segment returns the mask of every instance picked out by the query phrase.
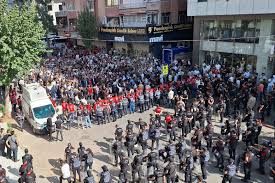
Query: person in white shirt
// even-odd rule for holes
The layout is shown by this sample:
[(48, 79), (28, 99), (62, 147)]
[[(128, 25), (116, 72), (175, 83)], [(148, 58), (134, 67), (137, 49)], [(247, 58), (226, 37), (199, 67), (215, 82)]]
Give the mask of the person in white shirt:
[(70, 168), (68, 164), (62, 160), (60, 160), (61, 167), (61, 171), (62, 175), (60, 177), (60, 183), (62, 183), (63, 180), (67, 180), (68, 183), (71, 183)]
[(168, 95), (169, 107), (172, 107), (173, 106), (174, 92), (171, 88), (170, 91), (169, 90)]

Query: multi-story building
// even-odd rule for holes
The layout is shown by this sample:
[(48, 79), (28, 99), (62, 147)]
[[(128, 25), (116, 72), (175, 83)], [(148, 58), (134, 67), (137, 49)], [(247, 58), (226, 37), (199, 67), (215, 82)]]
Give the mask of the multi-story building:
[(265, 73), (268, 75), (275, 71), (274, 66), (275, 54), (274, 56), (275, 14), (275, 0), (188, 0), (188, 16), (194, 16), (194, 28), (193, 39), (196, 40), (193, 44), (193, 60), (201, 65), (204, 62), (212, 63), (217, 62), (227, 63), (233, 66), (237, 66), (240, 64), (244, 64), (246, 69), (255, 70), (259, 73)]
[(53, 24), (56, 25), (57, 25), (56, 18), (56, 13), (62, 11), (63, 9), (62, 3), (58, 2), (51, 1), (47, 6), (48, 12), (49, 15), (52, 16), (53, 20)]
[(94, 0), (54, 0), (55, 2), (62, 3), (62, 10), (58, 12), (55, 13), (57, 25), (58, 33), (60, 35), (64, 35), (73, 38), (78, 38), (79, 36), (77, 32), (76, 31), (76, 26), (78, 14), (86, 8), (91, 11), (94, 11)]
[[(94, 6), (102, 8), (96, 8), (96, 13), (100, 21), (99, 38), (104, 46), (108, 49), (113, 47), (119, 49), (123, 49), (127, 51), (135, 51), (137, 50), (145, 52), (153, 52), (159, 56), (161, 52), (161, 48), (164, 46), (177, 46), (178, 42), (176, 40), (192, 39), (192, 17), (187, 17), (187, 7), (186, 0), (107, 0), (103, 1), (97, 0)], [(102, 40), (106, 40), (106, 42), (102, 42)]]

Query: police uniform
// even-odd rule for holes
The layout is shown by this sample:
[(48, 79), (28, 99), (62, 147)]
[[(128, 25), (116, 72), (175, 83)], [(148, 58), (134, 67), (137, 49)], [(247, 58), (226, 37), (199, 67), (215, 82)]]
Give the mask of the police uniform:
[[(142, 176), (143, 176), (142, 166), (143, 158), (142, 154), (137, 154), (134, 158), (134, 159), (131, 165), (132, 167), (132, 178), (133, 182), (137, 182), (135, 181), (139, 182), (140, 181)], [(137, 173), (138, 177), (136, 179), (136, 175)]]

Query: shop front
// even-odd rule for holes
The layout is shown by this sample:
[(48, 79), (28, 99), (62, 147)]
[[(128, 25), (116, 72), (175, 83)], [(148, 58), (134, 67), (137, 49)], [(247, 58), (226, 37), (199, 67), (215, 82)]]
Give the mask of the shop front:
[(162, 58), (162, 49), (165, 48), (171, 48), (180, 47), (180, 46), (192, 48), (192, 42), (190, 41), (184, 41), (187, 40), (192, 40), (193, 38), (193, 29), (192, 24), (169, 24), (171, 25), (151, 26), (147, 26), (146, 28), (146, 32), (148, 36), (150, 47), (149, 45), (149, 50), (152, 54), (158, 58)]

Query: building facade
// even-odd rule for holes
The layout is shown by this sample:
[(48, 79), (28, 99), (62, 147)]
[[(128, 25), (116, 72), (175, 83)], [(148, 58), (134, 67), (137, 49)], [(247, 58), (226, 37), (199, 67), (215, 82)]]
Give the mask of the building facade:
[(107, 0), (103, 1), (96, 0), (95, 5), (97, 7), (105, 7), (96, 9), (95, 11), (100, 21), (99, 38), (101, 40), (101, 44), (106, 45), (107, 49), (113, 48), (122, 49), (128, 52), (133, 52), (137, 51), (144, 52), (152, 52), (160, 58), (162, 47), (174, 47), (180, 45), (187, 44), (182, 42), (180, 43), (176, 40), (192, 39), (192, 17), (187, 17), (187, 0)]
[(188, 16), (193, 16), (194, 20), (193, 47), (193, 61), (199, 64), (204, 62), (213, 63), (218, 62), (227, 63), (234, 66), (238, 66), (240, 64), (245, 64), (247, 69), (254, 70), (260, 74), (263, 73), (270, 75), (275, 71), (274, 59), (275, 29), (275, 0), (192, 0), (188, 0)]
[(51, 17), (52, 15), (53, 21), (53, 23), (56, 27), (57, 23), (56, 18), (56, 13), (57, 13), (63, 10), (63, 8), (62, 3), (53, 1), (52, 1), (47, 5), (48, 13)]
[(54, 0), (55, 3), (61, 3), (62, 5), (62, 10), (58, 12), (55, 12), (56, 22), (57, 27), (58, 31), (58, 35), (60, 35), (70, 37), (75, 39), (79, 38), (79, 36), (76, 30), (76, 26), (78, 14), (82, 11), (87, 8), (89, 11), (93, 11), (94, 13), (94, 0)]

